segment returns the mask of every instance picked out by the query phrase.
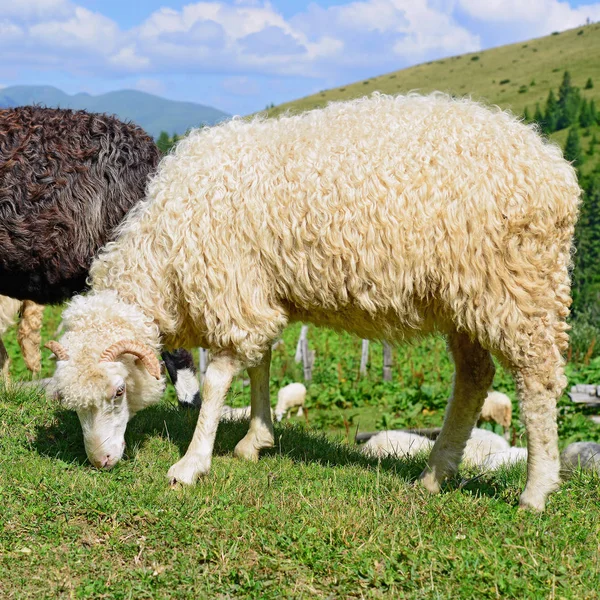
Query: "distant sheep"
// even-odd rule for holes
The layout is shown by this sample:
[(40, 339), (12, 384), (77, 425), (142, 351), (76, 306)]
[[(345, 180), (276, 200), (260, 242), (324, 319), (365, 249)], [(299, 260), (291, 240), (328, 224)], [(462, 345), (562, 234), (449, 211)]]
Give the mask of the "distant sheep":
[[(288, 323), (298, 321), (349, 331), (362, 338), (399, 341), (435, 332), (446, 334), (456, 369), (453, 395), (421, 481), (430, 492), (438, 492), (444, 479), (454, 474), (494, 376), (493, 354), (514, 374), (528, 436), (530, 460), (527, 484), (520, 504), (542, 511), (547, 494), (559, 485), (556, 403), (565, 386), (563, 353), (568, 345), (569, 269), (573, 234), (581, 196), (575, 172), (556, 146), (510, 114), (466, 100), (437, 95), (373, 96), (279, 119), (233, 120), (215, 127), (192, 131), (162, 162), (148, 189), (148, 199), (129, 215), (116, 241), (107, 245), (91, 268), (92, 294), (73, 300), (64, 315), (65, 329), (56, 382), (67, 406), (76, 409), (83, 423), (88, 454), (95, 464), (111, 467), (122, 457), (127, 415), (159, 400), (162, 388), (155, 353), (163, 346), (206, 347), (214, 358), (206, 373), (202, 406), (195, 434), (185, 456), (168, 471), (169, 479), (189, 485), (210, 469), (214, 439), (224, 399), (233, 377), (246, 367), (249, 371), (254, 409), (248, 434), (235, 447), (238, 456), (256, 461), (260, 450), (274, 443), (269, 401), (270, 347)], [(106, 415), (127, 388), (127, 411), (94, 420), (89, 414)]]
[[(154, 142), (141, 128), (106, 115), (34, 106), (0, 109), (0, 293), (13, 298), (44, 304), (57, 304), (85, 289), (89, 266), (98, 249), (112, 238), (114, 230), (130, 209), (142, 199), (148, 177), (156, 167), (161, 154)], [(20, 336), (26, 358), (34, 370), (39, 370), (39, 329), (41, 325), (41, 308), (25, 305)], [(190, 382), (180, 400), (183, 404), (199, 404), (198, 383)], [(188, 369), (193, 369), (193, 360), (189, 352), (177, 358)], [(176, 385), (178, 372), (164, 355), (171, 378)]]
[(292, 409), (298, 408), (297, 415), (300, 418), (303, 414), (303, 409), (305, 402), (307, 391), (305, 386), (301, 383), (296, 382), (288, 385), (280, 389), (278, 393), (278, 401), (275, 410), (275, 419), (279, 422), (283, 419), (284, 415), (288, 415)]
[(489, 391), (485, 400), (479, 417), (479, 421), (494, 422), (502, 426), (507, 434), (512, 422), (512, 403), (510, 399), (506, 394), (496, 391)]

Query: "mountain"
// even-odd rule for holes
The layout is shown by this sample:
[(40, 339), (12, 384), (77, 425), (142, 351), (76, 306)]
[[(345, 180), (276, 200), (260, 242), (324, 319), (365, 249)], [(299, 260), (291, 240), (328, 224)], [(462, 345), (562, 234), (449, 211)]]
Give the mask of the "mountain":
[(39, 104), (45, 106), (89, 110), (87, 111), (113, 114), (124, 120), (133, 121), (156, 138), (162, 130), (172, 133), (184, 134), (189, 128), (205, 124), (210, 125), (228, 118), (230, 115), (217, 109), (196, 103), (175, 101), (135, 90), (121, 90), (95, 96), (85, 93), (69, 95), (57, 88), (50, 86), (34, 86), (24, 85), (7, 87), (0, 89), (0, 108), (32, 104)]
[(521, 114), (527, 105), (533, 114), (536, 103), (544, 104), (550, 89), (557, 90), (561, 82), (565, 69), (570, 72), (574, 85), (583, 89), (589, 77), (593, 78), (594, 88), (585, 90), (586, 98), (600, 101), (600, 25), (596, 23), (541, 38), (430, 62), (320, 92), (316, 94), (277, 106), (267, 112), (271, 116), (285, 111), (298, 112), (325, 105), (330, 101), (356, 98), (377, 91), (392, 94), (414, 91), (425, 93), (437, 90), (456, 95), (465, 95), (510, 109), (517, 114)]

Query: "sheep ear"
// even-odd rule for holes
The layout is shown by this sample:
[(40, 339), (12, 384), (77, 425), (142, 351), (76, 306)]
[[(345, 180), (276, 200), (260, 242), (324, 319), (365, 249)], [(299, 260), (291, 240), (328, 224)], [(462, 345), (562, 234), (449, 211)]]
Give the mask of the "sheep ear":
[(58, 360), (63, 361), (68, 361), (69, 357), (67, 350), (58, 342), (54, 341), (50, 341), (44, 345), (45, 347), (55, 354)]
[(104, 351), (100, 357), (100, 362), (114, 362), (122, 354), (128, 353), (133, 355), (140, 359), (148, 372), (152, 376), (157, 380), (161, 378), (161, 371), (159, 362), (155, 355), (153, 350), (147, 345), (133, 340), (121, 340), (112, 345)]

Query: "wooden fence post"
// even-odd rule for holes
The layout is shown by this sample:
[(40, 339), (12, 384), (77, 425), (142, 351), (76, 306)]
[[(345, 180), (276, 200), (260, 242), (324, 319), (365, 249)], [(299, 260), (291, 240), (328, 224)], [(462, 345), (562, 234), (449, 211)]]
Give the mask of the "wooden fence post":
[(369, 339), (363, 339), (362, 342), (361, 359), (359, 372), (362, 377), (366, 376), (367, 372), (367, 366), (369, 355)]
[(301, 328), (300, 336), (298, 340), (295, 357), (295, 362), (298, 363), (303, 360), (302, 349), (303, 340), (307, 339), (308, 326), (304, 324)]
[(393, 363), (392, 354), (392, 348), (388, 342), (383, 342), (383, 381), (392, 381), (392, 367)]
[(302, 360), (303, 364), (304, 378), (306, 382), (310, 382), (312, 379), (312, 368), (314, 361), (315, 354), (313, 351), (309, 351), (308, 344), (308, 340), (306, 335), (302, 340), (301, 349)]
[(203, 348), (199, 348), (199, 375), (200, 387), (202, 387), (207, 368), (209, 360), (208, 350)]

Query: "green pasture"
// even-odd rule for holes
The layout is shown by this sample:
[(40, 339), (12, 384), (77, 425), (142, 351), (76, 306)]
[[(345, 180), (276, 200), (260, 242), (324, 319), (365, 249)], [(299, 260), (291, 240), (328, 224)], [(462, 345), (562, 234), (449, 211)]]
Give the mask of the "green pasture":
[[(395, 349), (394, 381), (381, 382), (381, 347), (373, 343), (368, 377), (359, 378), (360, 340), (312, 328), (308, 340), (317, 353), (308, 404), (308, 421), (297, 418), (276, 427), (276, 445), (254, 465), (232, 458), (234, 445), (245, 433), (246, 424), (223, 424), (218, 433), (213, 471), (193, 488), (170, 490), (165, 477), (168, 467), (184, 453), (196, 420), (195, 412), (178, 409), (171, 387), (160, 405), (143, 411), (129, 424), (126, 458), (110, 472), (95, 471), (86, 461), (78, 418), (45, 396), (17, 382), (27, 377), (15, 346), (14, 331), (5, 336), (12, 359), (13, 385), (0, 391), (0, 595), (1, 599), (41, 598), (523, 598), (594, 598), (600, 589), (600, 486), (598, 478), (580, 472), (551, 497), (546, 513), (539, 515), (516, 509), (525, 476), (525, 464), (491, 473), (462, 470), (439, 497), (431, 497), (414, 483), (425, 462), (424, 455), (410, 460), (374, 460), (363, 457), (353, 444), (355, 430), (440, 424), (453, 371), (441, 339), (429, 339), (413, 346)], [(272, 402), (280, 385), (301, 378), (301, 367), (293, 361), (299, 327), (290, 327), (273, 355)], [(600, 438), (600, 427), (592, 424), (581, 410), (562, 399), (560, 422), (562, 442)], [(600, 368), (594, 359), (589, 365), (569, 365), (571, 381), (593, 381)], [(248, 389), (239, 377), (227, 401), (237, 406), (248, 402)], [(43, 340), (54, 336), (60, 310), (47, 307)], [(514, 396), (511, 380), (500, 368), (494, 385)], [(49, 375), (54, 365), (45, 350), (43, 375)], [(516, 423), (515, 443), (523, 443), (523, 428)]]

